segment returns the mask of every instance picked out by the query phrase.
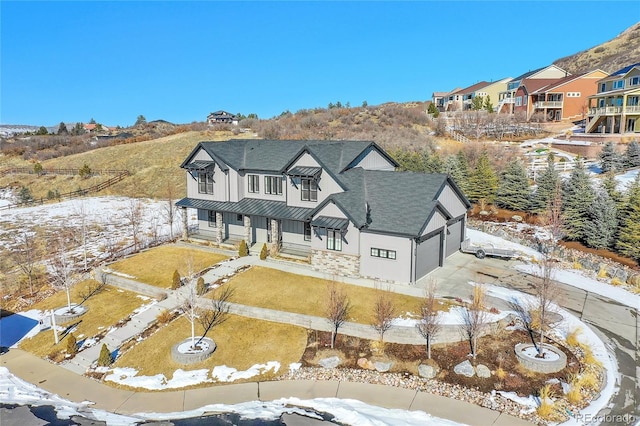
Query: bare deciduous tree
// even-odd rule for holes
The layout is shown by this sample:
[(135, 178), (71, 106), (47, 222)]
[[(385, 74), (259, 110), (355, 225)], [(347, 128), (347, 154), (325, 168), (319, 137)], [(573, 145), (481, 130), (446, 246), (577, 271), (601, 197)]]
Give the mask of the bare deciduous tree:
[(421, 317), (416, 326), (421, 335), (426, 341), (427, 355), (428, 359), (431, 359), (431, 342), (433, 338), (441, 329), (441, 323), (438, 310), (437, 309), (436, 289), (437, 285), (436, 281), (432, 279), (429, 282), (425, 291), (425, 295), (421, 305), (420, 311)]
[(327, 287), (327, 297), (325, 311), (325, 315), (328, 321), (332, 324), (331, 346), (332, 350), (335, 346), (335, 342), (338, 330), (347, 319), (351, 306), (346, 293), (344, 286), (332, 281)]
[(465, 336), (469, 340), (471, 351), (471, 355), (475, 360), (477, 353), (477, 341), (484, 331), (488, 320), (488, 312), (485, 310), (484, 303), (486, 292), (485, 288), (480, 284), (474, 284), (473, 301), (462, 310), (461, 313), (463, 324), (462, 322), (461, 328)]
[(374, 305), (373, 320), (372, 327), (379, 333), (381, 342), (384, 343), (384, 335), (393, 325), (393, 320), (396, 315), (396, 308), (393, 301), (392, 292), (389, 288), (383, 289), (378, 288), (376, 299)]
[(540, 269), (540, 280), (535, 287), (535, 294), (536, 300), (535, 313), (538, 324), (540, 339), (538, 346), (537, 344), (538, 357), (543, 357), (543, 347), (545, 331), (555, 325), (554, 307), (559, 296), (559, 288), (557, 284), (553, 279), (555, 268), (555, 261), (549, 253), (544, 253), (538, 265)]
[(108, 284), (108, 276), (105, 272), (100, 272), (98, 277), (89, 281), (85, 286), (85, 288), (79, 291), (78, 296), (83, 300), (79, 303), (81, 305), (93, 296), (98, 294), (102, 292)]
[(17, 244), (15, 248), (12, 252), (12, 258), (14, 262), (26, 276), (28, 280), (30, 294), (34, 293), (33, 287), (34, 281), (39, 269), (39, 264), (42, 254), (42, 247), (35, 234), (23, 230), (17, 237)]
[(134, 244), (134, 250), (138, 251), (139, 244), (139, 240), (141, 229), (141, 225), (143, 214), (143, 208), (141, 200), (137, 199), (130, 199), (128, 207), (125, 212), (125, 216), (127, 224), (130, 228), (131, 234)]
[(182, 307), (186, 318), (191, 325), (191, 341), (192, 339), (191, 349), (196, 349), (195, 329), (195, 325), (198, 319), (201, 310), (198, 307), (198, 296), (197, 292), (196, 279), (194, 279), (194, 274), (191, 261), (189, 260), (188, 262), (186, 279), (187, 281), (186, 287), (188, 292), (183, 302)]
[(174, 204), (174, 193), (172, 185), (168, 183), (167, 188), (165, 202), (163, 211), (164, 217), (169, 227), (170, 233), (170, 239), (173, 240), (173, 226), (175, 221), (177, 210), (176, 206)]
[(83, 256), (84, 270), (87, 271), (88, 270), (87, 251), (87, 240), (88, 232), (87, 215), (87, 210), (83, 200), (80, 200), (79, 204), (77, 204), (75, 208), (75, 212), (79, 219), (80, 223), (80, 232), (81, 242), (83, 250)]
[(70, 289), (77, 282), (77, 273), (73, 261), (67, 252), (67, 248), (63, 237), (59, 236), (53, 255), (49, 262), (51, 279), (54, 286), (58, 288), (65, 289), (67, 298), (67, 304), (68, 312), (73, 312), (71, 305)]
[(211, 301), (211, 305), (206, 308), (200, 308), (197, 316), (198, 320), (204, 331), (200, 340), (206, 336), (209, 331), (222, 324), (229, 318), (230, 300), (234, 293), (234, 289), (228, 285), (216, 292), (216, 293)]

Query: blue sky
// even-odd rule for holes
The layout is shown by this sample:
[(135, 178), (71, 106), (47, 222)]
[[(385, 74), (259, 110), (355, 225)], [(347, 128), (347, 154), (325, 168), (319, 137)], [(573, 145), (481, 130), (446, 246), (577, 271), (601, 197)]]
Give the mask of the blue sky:
[(203, 121), (209, 112), (221, 109), (234, 113), (255, 113), (267, 119), (284, 111), (327, 106), (331, 102), (374, 105), (390, 101), (401, 102), (430, 99), (432, 92), (518, 75), (613, 38), (640, 19), (640, 7), (636, 1), (536, 2), (512, 1), (308, 2), (288, 1), (104, 2), (0, 1), (0, 124), (56, 125), (62, 121), (68, 122), (96, 120), (106, 125), (130, 126), (141, 113), (149, 120), (162, 119), (176, 123)]

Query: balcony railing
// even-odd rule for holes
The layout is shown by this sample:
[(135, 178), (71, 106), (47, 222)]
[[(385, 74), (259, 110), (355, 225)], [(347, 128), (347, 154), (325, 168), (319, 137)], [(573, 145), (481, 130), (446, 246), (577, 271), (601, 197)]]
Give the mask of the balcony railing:
[(508, 97), (501, 100), (499, 101), (502, 102), (504, 104), (508, 104), (515, 103), (515, 98), (509, 97)]
[(622, 112), (622, 107), (620, 106), (607, 106), (609, 107), (591, 108), (589, 110), (589, 114), (592, 115), (608, 115), (621, 114)]
[(626, 114), (631, 113), (640, 113), (640, 106), (626, 106), (624, 109), (624, 110)]
[(540, 109), (549, 108), (562, 108), (564, 102), (560, 101), (540, 101), (534, 103), (534, 108)]

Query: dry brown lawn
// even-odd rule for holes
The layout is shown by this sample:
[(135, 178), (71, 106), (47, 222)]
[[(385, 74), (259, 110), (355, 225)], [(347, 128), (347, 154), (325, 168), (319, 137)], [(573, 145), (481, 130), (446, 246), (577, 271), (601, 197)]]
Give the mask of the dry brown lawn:
[(196, 248), (173, 245), (163, 245), (114, 263), (108, 267), (114, 270), (132, 276), (137, 280), (151, 285), (163, 288), (171, 287), (174, 271), (178, 270), (181, 276), (187, 275), (190, 261), (193, 274), (222, 261), (229, 257)]
[[(229, 281), (234, 290), (232, 302), (241, 304), (322, 317), (324, 316), (327, 287), (330, 281), (313, 277), (303, 276), (263, 267), (252, 267), (246, 271), (238, 274)], [(364, 324), (370, 324), (372, 320), (374, 305), (377, 295), (377, 290), (353, 285), (345, 285), (345, 289), (352, 306), (350, 313), (349, 321)], [(420, 298), (393, 293), (392, 297), (396, 307), (398, 316), (404, 315), (408, 312), (417, 313), (422, 299)], [(211, 296), (217, 294), (212, 291)]]
[[(73, 333), (79, 342), (84, 338), (94, 336), (114, 325), (120, 320), (128, 316), (137, 308), (146, 303), (146, 298), (139, 297), (136, 293), (119, 289), (111, 286), (106, 286), (103, 291), (87, 300), (84, 304), (89, 310), (75, 321), (79, 321)], [(41, 357), (45, 357), (51, 353), (66, 350), (66, 339), (62, 339), (59, 344), (55, 346), (53, 331), (46, 331), (38, 334), (32, 338), (23, 340), (19, 346), (23, 349)], [(33, 305), (30, 309), (37, 309), (44, 311), (63, 307), (67, 305), (66, 291), (60, 291), (54, 295)], [(83, 281), (73, 287), (71, 291), (71, 303), (80, 303), (81, 297), (77, 294), (84, 290), (91, 281)], [(72, 323), (62, 325), (63, 327), (74, 323)]]
[[(286, 371), (290, 363), (298, 362), (304, 353), (307, 341), (307, 331), (301, 327), (247, 318), (230, 314), (227, 321), (210, 332), (207, 336), (216, 342), (217, 348), (210, 358), (202, 362), (186, 366), (175, 362), (171, 356), (171, 346), (191, 337), (191, 326), (185, 317), (180, 317), (119, 357), (112, 367), (128, 367), (136, 369), (139, 376), (148, 376), (162, 374), (169, 379), (173, 376), (173, 372), (178, 369), (191, 370), (202, 369), (225, 365), (243, 372), (256, 364), (263, 364), (270, 361), (277, 361), (282, 365), (276, 374), (271, 371), (257, 377), (241, 381), (267, 380)], [(201, 333), (201, 328), (197, 325), (196, 334)], [(211, 385), (204, 383), (200, 387)]]

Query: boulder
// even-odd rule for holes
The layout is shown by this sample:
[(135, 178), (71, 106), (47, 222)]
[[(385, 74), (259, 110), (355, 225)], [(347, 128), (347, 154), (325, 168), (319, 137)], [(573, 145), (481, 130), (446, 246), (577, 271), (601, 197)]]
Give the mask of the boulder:
[(374, 364), (372, 362), (365, 358), (359, 358), (357, 362), (357, 364), (360, 368), (368, 370), (373, 370), (376, 368)]
[(438, 371), (439, 370), (435, 367), (430, 365), (424, 364), (422, 364), (418, 366), (418, 372), (421, 377), (429, 379), (433, 378), (437, 375)]
[(375, 369), (376, 371), (381, 372), (386, 372), (390, 370), (393, 365), (393, 362), (381, 362), (379, 361), (374, 363)]
[(467, 377), (473, 377), (475, 374), (475, 370), (473, 366), (471, 364), (469, 360), (465, 360), (459, 364), (454, 367), (454, 372), (459, 375), (463, 375)]
[(491, 377), (491, 372), (487, 366), (482, 364), (479, 364), (479, 365), (475, 367), (476, 374), (481, 378), (487, 378)]
[(338, 356), (334, 356), (332, 357), (326, 358), (319, 360), (319, 363), (322, 367), (331, 369), (332, 368), (336, 368), (341, 362), (340, 358)]

